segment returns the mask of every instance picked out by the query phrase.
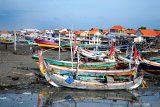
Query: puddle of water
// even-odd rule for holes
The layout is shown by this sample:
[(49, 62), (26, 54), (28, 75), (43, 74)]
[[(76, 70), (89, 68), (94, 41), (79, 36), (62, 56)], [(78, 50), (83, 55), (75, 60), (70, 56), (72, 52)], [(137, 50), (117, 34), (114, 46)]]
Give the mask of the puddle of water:
[(101, 107), (127, 107), (158, 107), (160, 104), (160, 91), (148, 90), (141, 90), (141, 89), (134, 91), (130, 92), (119, 90), (121, 91), (85, 91), (81, 90), (61, 89), (56, 89), (54, 87), (52, 91), (49, 90), (45, 91), (0, 91), (0, 106), (5, 107), (53, 107)]

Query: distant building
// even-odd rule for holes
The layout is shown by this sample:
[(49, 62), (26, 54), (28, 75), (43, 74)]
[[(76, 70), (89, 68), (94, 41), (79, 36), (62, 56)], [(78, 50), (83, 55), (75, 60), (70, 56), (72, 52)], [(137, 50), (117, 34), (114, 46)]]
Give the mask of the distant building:
[(109, 34), (109, 30), (104, 30), (103, 29), (102, 34), (105, 36)]
[(5, 37), (3, 38), (10, 37), (12, 36), (12, 34), (5, 30), (4, 31), (0, 31), (0, 37)]
[(97, 28), (92, 28), (88, 33), (89, 44), (99, 44), (97, 45), (101, 44), (101, 37), (104, 37), (102, 32)]
[(160, 37), (160, 31), (154, 31), (156, 32), (158, 37)]
[(136, 35), (137, 30), (132, 29), (128, 29), (126, 32), (127, 34), (132, 36), (133, 34), (133, 36)]
[(159, 35), (155, 32), (157, 31), (145, 29), (139, 29), (136, 33), (136, 35), (146, 37), (155, 37)]
[(81, 30), (79, 31), (75, 31), (74, 33), (78, 41), (79, 40), (86, 40), (88, 37), (88, 32), (90, 32), (85, 30)]
[(146, 42), (150, 42), (152, 40), (156, 39), (157, 36), (158, 38), (158, 33), (157, 35), (156, 31), (147, 29), (139, 29), (136, 33), (137, 36), (143, 40), (148, 41)]
[(110, 27), (110, 33), (126, 33), (127, 29), (119, 25), (115, 25), (117, 26), (113, 26), (111, 29)]

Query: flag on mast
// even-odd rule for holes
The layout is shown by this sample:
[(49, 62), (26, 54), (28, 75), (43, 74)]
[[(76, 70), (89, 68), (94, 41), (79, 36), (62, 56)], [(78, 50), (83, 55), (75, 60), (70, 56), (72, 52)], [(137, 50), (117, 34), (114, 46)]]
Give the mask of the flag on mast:
[(140, 55), (138, 52), (138, 51), (135, 44), (134, 49), (134, 55), (133, 56), (134, 60), (138, 60), (138, 58)]
[(114, 43), (112, 39), (112, 43), (109, 55), (111, 59), (113, 59), (115, 54)]

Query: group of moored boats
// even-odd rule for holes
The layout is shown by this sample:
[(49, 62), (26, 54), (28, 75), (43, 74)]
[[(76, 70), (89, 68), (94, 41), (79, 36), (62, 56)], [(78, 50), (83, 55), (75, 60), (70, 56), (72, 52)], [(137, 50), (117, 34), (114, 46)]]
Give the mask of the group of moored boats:
[[(131, 90), (136, 88), (140, 86), (143, 82), (143, 72), (138, 72), (139, 65), (143, 63), (144, 64), (151, 64), (149, 65), (160, 67), (160, 66), (159, 62), (157, 62), (149, 61), (141, 57), (135, 45), (131, 46), (130, 51), (129, 51), (125, 54), (119, 50), (114, 48), (114, 44), (112, 41), (112, 45), (109, 53), (108, 54), (103, 52), (89, 50), (81, 47), (73, 46), (74, 53), (77, 52), (74, 56), (76, 60), (77, 61), (72, 61), (54, 60), (49, 58), (45, 58), (43, 55), (44, 52), (42, 50), (38, 52), (38, 55), (33, 55), (32, 59), (35, 59), (38, 63), (41, 72), (45, 77), (48, 82), (52, 85), (56, 87), (64, 87), (80, 89), (95, 90), (109, 90), (126, 89)], [(156, 72), (160, 71), (160, 69), (156, 69), (158, 70), (154, 72)]]

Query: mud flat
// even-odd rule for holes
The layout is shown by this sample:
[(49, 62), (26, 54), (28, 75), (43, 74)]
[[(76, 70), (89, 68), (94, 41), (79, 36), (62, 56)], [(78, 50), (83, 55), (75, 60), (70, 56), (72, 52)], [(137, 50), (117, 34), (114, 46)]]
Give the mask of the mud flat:
[[(45, 85), (48, 84), (44, 78), (45, 77), (42, 77), (39, 71), (38, 65), (36, 64), (35, 60), (32, 59), (32, 55), (36, 53), (37, 53), (38, 47), (32, 47), (26, 44), (22, 45), (19, 45), (18, 44), (16, 53), (14, 53), (14, 50), (13, 45), (9, 45), (7, 49), (5, 49), (5, 45), (0, 44), (0, 88), (1, 90), (8, 89), (40, 89), (43, 87), (50, 87), (50, 85)], [(58, 51), (56, 50), (52, 50), (52, 51), (48, 53), (47, 52), (48, 56), (52, 56), (52, 58), (58, 58)], [(69, 56), (68, 52), (62, 52), (61, 55), (62, 57), (66, 58)], [(33, 50), (34, 48), (34, 52)]]

